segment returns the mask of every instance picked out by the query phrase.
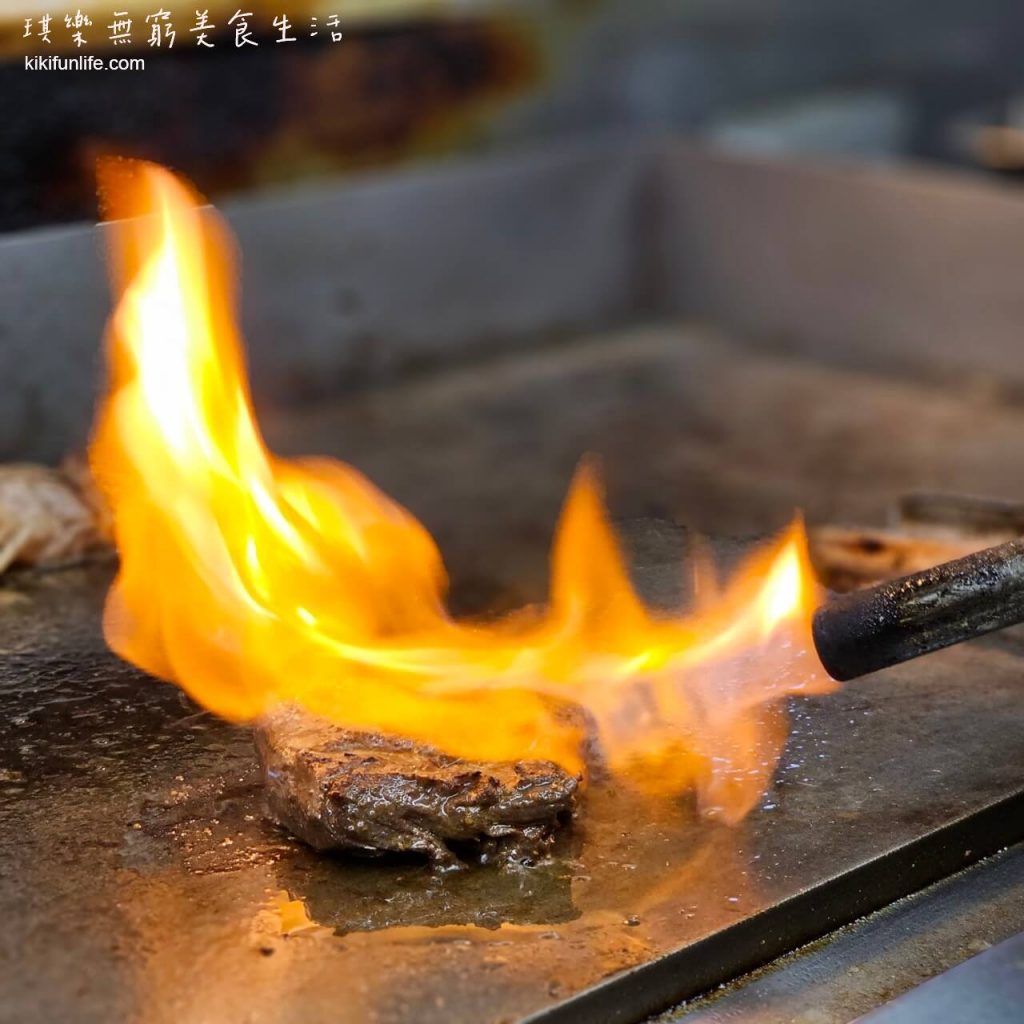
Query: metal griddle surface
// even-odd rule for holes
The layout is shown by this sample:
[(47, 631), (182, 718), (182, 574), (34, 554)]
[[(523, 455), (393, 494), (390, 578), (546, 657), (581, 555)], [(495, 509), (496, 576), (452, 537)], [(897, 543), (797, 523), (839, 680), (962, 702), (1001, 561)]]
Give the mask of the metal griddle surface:
[[(847, 687), (838, 695), (793, 704), (793, 732), (773, 789), (758, 810), (736, 830), (698, 822), (685, 801), (653, 818), (612, 789), (596, 787), (581, 827), (556, 867), (512, 876), (480, 871), (438, 878), (417, 863), (377, 865), (316, 857), (262, 821), (249, 732), (201, 715), (175, 688), (155, 682), (107, 654), (98, 631), (99, 610), (110, 569), (93, 568), (19, 578), (3, 590), (0, 630), (0, 909), (3, 913), (0, 1021), (290, 1022), (500, 1022), (545, 1012), (553, 1020), (631, 1020), (671, 998), (691, 994), (988, 852), (1024, 832), (1021, 792), (1024, 781), (1024, 664), (1007, 640), (953, 650)], [(291, 933), (277, 906), (284, 894), (303, 903), (313, 926)]]

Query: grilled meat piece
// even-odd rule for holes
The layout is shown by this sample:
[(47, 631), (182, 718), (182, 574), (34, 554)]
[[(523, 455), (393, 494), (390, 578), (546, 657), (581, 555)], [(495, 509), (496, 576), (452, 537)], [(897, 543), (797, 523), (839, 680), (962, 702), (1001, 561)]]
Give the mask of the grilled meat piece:
[(104, 530), (91, 499), (82, 490), (81, 483), (83, 479), (65, 471), (34, 464), (10, 464), (0, 466), (0, 574), (13, 564), (52, 565), (75, 560), (87, 552), (105, 546)]
[(551, 762), (482, 763), (459, 760), (407, 739), (342, 729), (291, 707), (274, 713), (255, 728), (256, 745), (265, 776), (267, 806), (272, 819), (318, 850), (339, 850), (371, 855), (389, 853), (421, 853), (442, 869), (460, 866), (460, 854), (473, 856), (483, 862), (534, 864), (552, 844), (558, 829), (572, 819), (581, 780)]

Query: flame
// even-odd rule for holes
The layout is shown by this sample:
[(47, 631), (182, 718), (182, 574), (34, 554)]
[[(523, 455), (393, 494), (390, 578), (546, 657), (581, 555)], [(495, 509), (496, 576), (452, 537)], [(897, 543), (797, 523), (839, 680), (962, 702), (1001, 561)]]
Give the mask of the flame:
[(800, 522), (748, 561), (722, 591), (703, 566), (698, 609), (684, 615), (656, 616), (636, 596), (606, 517), (597, 473), (585, 462), (571, 486), (554, 544), (549, 606), (485, 626), (456, 622), (444, 611), (445, 571), (427, 530), (352, 468), (326, 459), (281, 460), (268, 452), (255, 422), (233, 305), (232, 252), (226, 231), (182, 181), (153, 164), (121, 163), (105, 170), (113, 216), (115, 308), (108, 330), (109, 386), (95, 426), (89, 462), (111, 509), (121, 568), (108, 598), (103, 628), (114, 651), (157, 677), (176, 682), (201, 704), (232, 721), (254, 720), (285, 701), (347, 726), (403, 734), (469, 759), (546, 758), (581, 771), (583, 734), (595, 731), (611, 770), (653, 791), (672, 792), (693, 787), (704, 810), (735, 822), (754, 804), (771, 774), (785, 735), (782, 698), (830, 688), (809, 643), (809, 619), (818, 599)]

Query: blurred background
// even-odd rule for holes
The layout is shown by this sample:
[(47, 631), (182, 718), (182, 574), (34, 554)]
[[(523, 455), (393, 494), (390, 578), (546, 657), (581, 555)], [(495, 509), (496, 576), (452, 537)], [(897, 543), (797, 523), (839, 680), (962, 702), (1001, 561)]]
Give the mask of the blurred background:
[[(841, 0), (451, 0), (291, 0), (291, 6), (258, 0), (247, 8), (253, 43), (235, 46), (234, 1), (208, 6), (206, 46), (197, 45), (195, 6), (133, 0), (75, 8), (92, 23), (70, 27), (48, 0), (2, 0), (0, 82), (0, 231), (94, 217), (93, 167), (96, 154), (108, 151), (143, 156), (177, 166), (214, 199), (274, 183), (330, 177), (475, 153), (505, 151), (556, 139), (679, 131), (748, 152), (817, 154), (878, 161), (917, 160), (1010, 172), (1024, 162), (1024, 146), (1013, 127), (1024, 117), (1024, 8), (1014, 0), (906, 0), (852, 3)], [(148, 67), (140, 73), (27, 73), (22, 65), (28, 53), (143, 55)], [(281, 43), (273, 19), (286, 15), (294, 42)], [(149, 45), (157, 11), (165, 11), (161, 46)], [(53, 19), (47, 42), (41, 31), (46, 14)]]

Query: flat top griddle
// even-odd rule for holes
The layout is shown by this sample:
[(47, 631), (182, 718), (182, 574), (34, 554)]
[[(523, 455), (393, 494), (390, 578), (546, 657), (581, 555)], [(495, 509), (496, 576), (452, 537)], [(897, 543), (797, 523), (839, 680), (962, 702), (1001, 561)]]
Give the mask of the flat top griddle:
[[(697, 822), (687, 801), (655, 818), (621, 795), (595, 788), (580, 830), (554, 867), (520, 876), (478, 872), (438, 879), (416, 863), (372, 865), (316, 857), (261, 820), (250, 735), (199, 712), (177, 689), (145, 678), (104, 650), (98, 616), (111, 568), (93, 569), (7, 577), (0, 586), (0, 930), (0, 1021), (161, 1022), (513, 1022), (538, 1013), (550, 1021), (629, 1021), (721, 981), (1021, 837), (1024, 832), (1024, 644), (1013, 630), (850, 684), (836, 695), (793, 704), (793, 733), (765, 805), (736, 830)], [(969, 397), (752, 352), (690, 328), (666, 327), (599, 336), (574, 345), (442, 375), (267, 421), (275, 451), (339, 453), (415, 511), (438, 538), (469, 609), (501, 598), (488, 573), (529, 601), (543, 596), (549, 536), (574, 460), (587, 449), (603, 455), (615, 508), (635, 516), (654, 506), (735, 535), (781, 525), (796, 506), (815, 519), (870, 521), (906, 490), (943, 487), (1011, 497), (1021, 476), (1023, 415), (1013, 407), (980, 412)], [(680, 571), (663, 553), (671, 537), (641, 536), (633, 546), (651, 596), (672, 595)], [(283, 938), (280, 903), (299, 899), (315, 925)]]
[[(813, 521), (876, 523), (897, 496), (919, 488), (1021, 499), (1024, 415), (1014, 402), (977, 402), (964, 380), (1020, 384), (1019, 197), (961, 182), (735, 161), (672, 143), (638, 156), (630, 147), (488, 167), (236, 209), (232, 217), (246, 255), (245, 321), (258, 391), (293, 407), (265, 420), (276, 451), (339, 453), (416, 511), (437, 538), (457, 577), (485, 589), (491, 572), (531, 600), (543, 594), (548, 537), (574, 463), (585, 450), (601, 453), (619, 511), (685, 515), (701, 529), (731, 534), (776, 528), (799, 506)], [(415, 864), (376, 866), (317, 859), (260, 820), (249, 734), (203, 715), (174, 689), (144, 678), (105, 652), (97, 626), (108, 570), (4, 579), (0, 597), (0, 1021), (509, 1021), (545, 1011), (549, 1019), (628, 1020), (705, 987), (1021, 836), (1023, 645), (1007, 634), (933, 656), (795, 707), (794, 732), (766, 804), (736, 831), (697, 823), (686, 803), (657, 820), (614, 793), (594, 791), (578, 849), (569, 844), (558, 867), (518, 877), (477, 873), (437, 880)], [(7, 457), (57, 457), (82, 438), (94, 396), (89, 372), (108, 305), (94, 232), (85, 228), (6, 242), (0, 284), (7, 401), (0, 410)], [(329, 381), (372, 373), (376, 359), (427, 366), (454, 352), (490, 360), (353, 396), (329, 410), (305, 408)], [(282, 891), (320, 925), (282, 938)], [(662, 326), (616, 333), (611, 326), (650, 315)], [(674, 323), (677, 316), (719, 324), (710, 332)]]
[[(771, 793), (737, 829), (699, 822), (685, 799), (655, 815), (609, 784), (595, 786), (580, 826), (551, 868), (511, 875), (483, 870), (439, 877), (418, 863), (362, 863), (316, 856), (262, 821), (249, 732), (200, 713), (174, 688), (148, 679), (104, 650), (97, 619), (110, 567), (16, 576), (2, 590), (0, 694), (0, 849), (4, 968), (0, 1020), (150, 1021), (455, 1022), (636, 1020), (668, 1002), (704, 989), (1024, 836), (1024, 706), (1020, 700), (1023, 661), (1011, 637), (979, 642), (861, 681), (830, 697), (793, 703), (793, 732)], [(306, 918), (279, 910), (289, 900), (303, 900)]]

